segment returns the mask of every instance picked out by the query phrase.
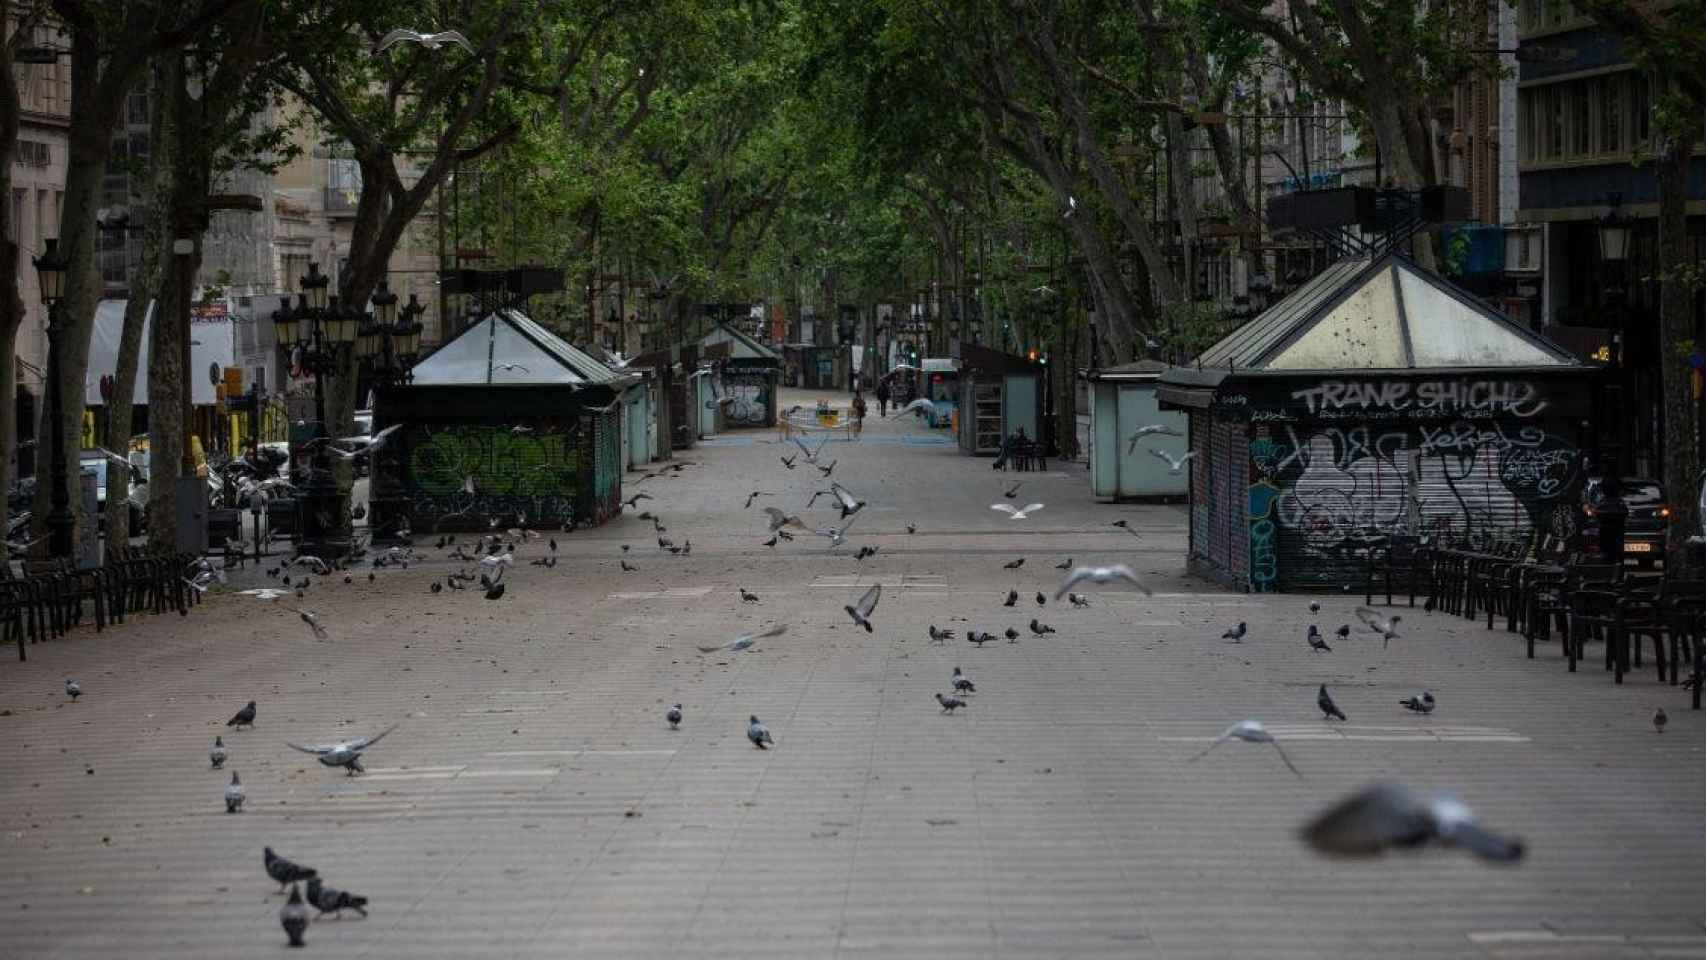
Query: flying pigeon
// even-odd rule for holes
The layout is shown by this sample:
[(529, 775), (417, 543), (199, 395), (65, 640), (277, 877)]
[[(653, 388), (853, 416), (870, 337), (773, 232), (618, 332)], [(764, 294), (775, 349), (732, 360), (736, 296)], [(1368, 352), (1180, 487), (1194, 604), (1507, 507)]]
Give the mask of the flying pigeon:
[(1236, 627), (1227, 629), (1222, 635), (1222, 639), (1227, 639), (1237, 642), (1241, 642), (1247, 633), (1247, 623), (1241, 620)]
[(1400, 704), (1408, 710), (1426, 715), (1432, 713), (1437, 705), (1435, 699), (1431, 692), (1424, 691), (1420, 696), (1412, 696), (1400, 701)]
[(683, 716), (680, 703), (676, 703), (666, 711), (666, 720), (672, 730), (678, 728)]
[(256, 702), (251, 700), (242, 708), (227, 722), (227, 726), (234, 726), (238, 727), (245, 726), (253, 727), (256, 714)]
[(968, 677), (963, 674), (959, 666), (955, 666), (951, 679), (952, 687), (955, 693), (970, 693), (976, 691), (975, 683)]
[(749, 649), (757, 640), (783, 635), (787, 629), (787, 624), (780, 624), (760, 632), (740, 635), (728, 643), (713, 645), (700, 645), (696, 648), (702, 653), (722, 652), (736, 653)]
[(749, 718), (749, 724), (747, 735), (750, 741), (760, 750), (767, 749), (766, 744), (774, 744), (774, 740), (768, 729), (756, 716), (752, 714)]
[(813, 532), (830, 540), (832, 550), (838, 548), (845, 543), (847, 530), (857, 521), (857, 514), (847, 519), (845, 523), (839, 528), (832, 526), (815, 529)]
[(309, 919), (299, 885), (292, 884), (286, 904), (282, 907), (279, 915), (281, 924), (288, 937), (288, 943), (292, 948), (305, 946), (304, 935)]
[(1356, 615), (1373, 631), (1381, 634), (1383, 638), (1383, 649), (1388, 645), (1390, 640), (1400, 635), (1395, 630), (1402, 617), (1394, 614), (1389, 619), (1381, 616), (1375, 611), (1364, 607), (1359, 607), (1355, 609)]
[(902, 407), (898, 407), (890, 414), (890, 418), (898, 416), (905, 412), (918, 411), (928, 412), (933, 417), (937, 417), (935, 405), (929, 398), (917, 398)]
[(309, 627), (314, 637), (318, 639), (324, 640), (329, 638), (329, 634), (320, 622), (319, 615), (312, 611), (286, 606), (285, 609), (297, 613), (302, 621)]
[(1158, 424), (1139, 427), (1129, 438), (1128, 455), (1134, 452), (1138, 444), (1143, 437), (1151, 435), (1160, 435), (1176, 437), (1184, 437), (1181, 432), (1169, 426)]
[(760, 598), (755, 594), (748, 591), (743, 588), (737, 587), (739, 592), (740, 598), (743, 603), (756, 603), (760, 602)]
[(319, 911), (317, 918), (329, 912), (340, 919), (342, 909), (353, 909), (365, 918), (367, 914), (366, 908), (369, 898), (322, 885), (320, 878), (316, 876), (308, 880), (306, 891), (308, 901)]
[(65, 692), (71, 699), (74, 702), (79, 698), (82, 692), (79, 682), (67, 678), (64, 685)]
[(845, 519), (859, 511), (866, 505), (866, 501), (859, 500), (837, 482), (831, 484), (831, 491), (839, 503), (841, 511), (841, 518)]
[(227, 751), (221, 736), (216, 736), (216, 741), (210, 751), (210, 760), (212, 769), (222, 769), (227, 759)]
[(768, 528), (773, 534), (787, 525), (805, 530), (805, 525), (799, 517), (787, 514), (775, 507), (766, 507), (762, 509), (769, 516)]
[(224, 798), (227, 814), (239, 813), (246, 798), (244, 790), (237, 773), (233, 772), (232, 780), (224, 789)]
[(1078, 584), (1086, 580), (1099, 584), (1121, 581), (1130, 584), (1145, 595), (1153, 595), (1153, 590), (1139, 580), (1130, 567), (1122, 564), (1117, 564), (1105, 567), (1080, 566), (1073, 569), (1060, 585), (1054, 597), (1057, 602)]
[[(465, 35), (456, 30), (448, 30), (436, 33), (420, 33), (411, 30), (398, 28), (388, 32), (379, 42), (374, 49), (374, 53), (379, 53), (398, 43), (405, 42), (415, 42), (430, 50), (436, 50), (447, 44), (456, 44), (472, 54), (477, 52)], [(503, 367), (520, 367), (520, 364), (504, 364)], [(524, 372), (527, 368), (521, 367)]]
[(1652, 722), (1656, 732), (1660, 733), (1664, 732), (1664, 728), (1668, 721), (1668, 718), (1663, 708), (1658, 707), (1652, 719)]
[(820, 472), (822, 476), (826, 478), (832, 475), (834, 469), (838, 462), (833, 460), (826, 466), (820, 465), (816, 467)]
[(799, 437), (793, 437), (793, 441), (800, 450), (806, 462), (815, 464), (818, 457), (828, 443), (827, 437), (819, 443), (815, 450), (811, 449)]
[(774, 494), (763, 491), (758, 491), (754, 490), (748, 495), (743, 509), (749, 509), (755, 499), (761, 496), (774, 496)]
[(843, 607), (855, 623), (862, 626), (869, 632), (874, 632), (869, 619), (877, 605), (881, 594), (881, 584), (874, 584), (855, 604)]
[(641, 492), (626, 500), (622, 501), (624, 505), (630, 508), (637, 507), (637, 502), (643, 499), (648, 500), (656, 499), (649, 494)]
[(1332, 649), (1320, 634), (1316, 626), (1312, 624), (1308, 629), (1307, 640), (1312, 651), (1321, 652), (1331, 652)]
[(1008, 504), (992, 504), (989, 508), (1008, 514), (1011, 520), (1020, 520), (1027, 519), (1029, 514), (1045, 507), (1043, 503), (1032, 503), (1019, 510)]
[(1342, 721), (1348, 720), (1346, 716), (1335, 703), (1329, 694), (1324, 684), (1319, 687), (1317, 705), (1324, 715), (1324, 719), (1336, 718)]
[(1016, 570), (1023, 566), (1025, 559), (1022, 557), (1001, 565), (1003, 569), (1012, 570)]
[(287, 741), (287, 745), (301, 752), (317, 756), (320, 763), (328, 767), (346, 767), (346, 776), (352, 776), (365, 770), (360, 763), (361, 757), (366, 750), (393, 731), (398, 725), (394, 724), (372, 738), (363, 737), (337, 742), (304, 747)]
[(936, 692), (935, 697), (942, 708), (942, 712), (952, 715), (957, 708), (966, 707), (968, 702), (956, 696), (944, 696), (941, 692)]
[(1116, 527), (1129, 530), (1128, 520), (1122, 519), (1111, 523), (1110, 525)]
[(797, 453), (794, 458), (783, 457), (779, 457), (779, 459), (786, 468), (790, 470), (796, 469), (794, 461), (798, 459), (799, 455)]
[(1483, 828), (1469, 808), (1451, 796), (1438, 795), (1423, 799), (1401, 785), (1378, 782), (1337, 803), (1301, 828), (1301, 839), (1321, 854), (1339, 857), (1375, 857), (1392, 848), (1414, 849), (1437, 843), (1443, 847), (1463, 847), (1484, 860), (1511, 864), (1521, 859), (1525, 851), (1522, 841), (1501, 837)]
[(928, 636), (933, 643), (940, 643), (944, 642), (948, 639), (954, 638), (955, 632), (950, 629), (940, 629), (932, 624), (928, 628)]
[(1206, 748), (1200, 753), (1190, 758), (1189, 762), (1197, 761), (1223, 743), (1232, 739), (1236, 739), (1252, 743), (1267, 743), (1273, 745), (1289, 769), (1301, 779), (1301, 774), (1293, 765), (1277, 741), (1258, 720), (1242, 720), (1229, 727)]
[(763, 542), (763, 545), (771, 548), (775, 547), (778, 541), (777, 536), (773, 536), (768, 540)]
[(1017, 493), (1025, 481), (1019, 480), (1005, 490), (1003, 495), (1008, 499), (1012, 499), (1016, 498)]
[(1185, 464), (1197, 455), (1197, 451), (1190, 451), (1179, 457), (1174, 457), (1165, 451), (1158, 449), (1151, 449), (1150, 453), (1168, 464), (1170, 474), (1181, 474)]
[(269, 845), (263, 849), (263, 862), (266, 872), (271, 879), (280, 883), (280, 894), (284, 891), (286, 885), (314, 878), (318, 874), (315, 869), (302, 866), (275, 854)]
[(1029, 626), (1033, 634), (1039, 636), (1045, 636), (1056, 632), (1053, 628), (1045, 624), (1040, 624), (1037, 618), (1033, 618), (1030, 622)]

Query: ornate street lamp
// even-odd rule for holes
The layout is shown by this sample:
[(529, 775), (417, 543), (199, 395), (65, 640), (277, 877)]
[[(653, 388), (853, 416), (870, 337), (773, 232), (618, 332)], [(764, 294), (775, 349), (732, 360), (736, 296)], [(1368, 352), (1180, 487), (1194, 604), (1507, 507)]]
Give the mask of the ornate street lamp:
[(75, 520), (70, 508), (63, 417), (63, 403), (60, 382), (64, 331), (59, 309), (64, 293), (68, 263), (57, 250), (57, 239), (46, 239), (44, 253), (32, 261), (37, 273), (41, 297), (48, 310), (49, 365), (48, 374), (51, 426), (51, 508), (46, 520), (49, 536), (50, 554), (56, 558), (71, 557), (72, 537)]
[(1622, 193), (1611, 193), (1607, 195), (1608, 212), (1596, 221), (1600, 255), (1602, 262), (1623, 262), (1627, 260), (1633, 233), (1633, 219), (1621, 213)]
[(376, 385), (389, 386), (411, 382), (412, 376), (410, 368), (418, 352), (421, 326), (416, 318), (425, 310), (413, 293), (399, 320), (398, 296), (389, 289), (388, 281), (381, 279), (371, 299), (373, 310), (371, 321), (361, 324), (358, 335), (358, 351), (369, 377)]
[(272, 314), (279, 346), (300, 356), (301, 366), (315, 375), (316, 437), (310, 442), (315, 448), (298, 522), (298, 552), (328, 559), (349, 553), (351, 540), (344, 532), (345, 498), (336, 481), (327, 449), (331, 439), (327, 426), (324, 386), (326, 378), (338, 371), (343, 351), (355, 347), (360, 321), (358, 313), (340, 307), (335, 296), (328, 295), (329, 279), (311, 262), (308, 275), (301, 279), (302, 291), (293, 309), (288, 297), (281, 298), (280, 309)]

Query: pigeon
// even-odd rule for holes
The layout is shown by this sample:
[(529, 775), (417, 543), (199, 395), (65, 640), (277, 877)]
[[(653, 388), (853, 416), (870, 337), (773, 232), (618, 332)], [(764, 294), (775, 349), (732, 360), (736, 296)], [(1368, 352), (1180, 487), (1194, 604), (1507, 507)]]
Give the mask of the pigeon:
[(1124, 519), (1112, 522), (1110, 525), (1116, 527), (1128, 530), (1129, 531), (1128, 521)]
[(757, 490), (750, 492), (746, 499), (744, 509), (749, 509), (756, 498), (763, 496), (774, 496), (775, 494)]
[(1411, 711), (1423, 714), (1431, 714), (1436, 706), (1436, 701), (1431, 692), (1425, 692), (1419, 696), (1412, 696), (1403, 700), (1399, 701), (1402, 706)]
[(748, 591), (743, 588), (737, 587), (742, 603), (756, 603), (760, 602), (760, 598), (755, 594)]
[(1402, 618), (1398, 615), (1392, 615), (1389, 619), (1381, 617), (1376, 611), (1359, 606), (1355, 611), (1356, 615), (1373, 631), (1381, 634), (1383, 638), (1383, 649), (1388, 645), (1390, 640), (1400, 635), (1395, 630)]
[(1047, 599), (1045, 595), (1040, 591), (1035, 594), (1035, 598), (1037, 605), (1042, 606), (1046, 605)]
[(819, 443), (816, 450), (810, 449), (800, 438), (796, 437), (792, 440), (800, 450), (806, 462), (815, 464), (818, 457), (828, 443), (827, 437)]
[(784, 541), (791, 542), (795, 540), (795, 536), (786, 530), (777, 530), (776, 535)]
[(630, 564), (624, 560), (619, 560), (620, 568), (625, 572), (632, 572), (637, 571), (638, 568)]
[(435, 580), (430, 585), (430, 592), (436, 595), (443, 591), (443, 586), (441, 582)]
[(343, 741), (304, 747), (287, 741), (287, 745), (301, 752), (316, 756), (321, 764), (330, 767), (344, 767), (348, 777), (365, 771), (360, 762), (361, 757), (366, 750), (393, 731), (398, 725), (394, 724), (372, 738), (362, 737)]
[(868, 633), (874, 631), (869, 618), (877, 605), (881, 594), (881, 584), (875, 584), (859, 599), (855, 605), (848, 605), (844, 607), (855, 623), (864, 627)]
[(816, 466), (822, 476), (826, 478), (831, 475), (838, 461), (832, 461), (826, 466)]
[(1026, 519), (1030, 513), (1043, 509), (1044, 503), (1031, 503), (1019, 510), (1008, 504), (991, 504), (991, 509), (1008, 514), (1011, 520), (1021, 520)]
[(1318, 614), (1320, 610), (1320, 605), (1318, 601), (1312, 601), (1308, 604), (1308, 608), (1311, 614)]
[(307, 880), (307, 899), (318, 911), (317, 917), (330, 912), (340, 919), (342, 909), (353, 909), (365, 918), (367, 914), (366, 907), (369, 898), (322, 885), (320, 878), (316, 876)]
[(993, 636), (986, 632), (972, 631), (968, 631), (967, 638), (968, 642), (974, 643), (981, 649), (983, 644), (993, 639)]
[(698, 645), (697, 649), (702, 653), (722, 652), (736, 653), (744, 651), (752, 647), (757, 640), (783, 635), (788, 629), (786, 624), (779, 624), (761, 632), (740, 635), (728, 643), (712, 645)]
[[(552, 538), (548, 540), (548, 548), (552, 553), (556, 553), (558, 549), (556, 539)], [(627, 551), (627, 545), (625, 543), (622, 550)]]
[(852, 516), (841, 527), (837, 528), (833, 526), (815, 529), (814, 533), (829, 539), (832, 549), (837, 549), (846, 542), (846, 533), (857, 520), (857, 516)]
[(1393, 848), (1414, 849), (1436, 843), (1446, 848), (1463, 847), (1486, 861), (1512, 864), (1522, 858), (1526, 849), (1521, 841), (1502, 837), (1483, 828), (1469, 808), (1451, 796), (1439, 795), (1423, 799), (1401, 785), (1378, 782), (1337, 803), (1304, 826), (1299, 833), (1304, 842), (1321, 854), (1338, 857), (1376, 857)]
[(1004, 497), (1008, 499), (1012, 499), (1016, 498), (1017, 493), (1025, 481), (1021, 480), (1017, 481), (1004, 491)]
[(1312, 651), (1319, 652), (1331, 652), (1332, 649), (1320, 634), (1316, 626), (1312, 624), (1308, 629), (1307, 640)]
[(1016, 628), (1009, 627), (1005, 630), (1004, 634), (1009, 641), (1010, 642), (1016, 642), (1020, 635)]
[(932, 624), (928, 628), (928, 635), (930, 640), (934, 643), (942, 643), (949, 639), (954, 638), (955, 632), (950, 629), (940, 629)]
[(1241, 620), (1236, 627), (1226, 630), (1222, 635), (1222, 639), (1232, 640), (1234, 642), (1242, 642), (1247, 633), (1247, 623)]
[(1079, 595), (1075, 593), (1069, 593), (1068, 598), (1072, 606), (1080, 608), (1091, 606), (1088, 597)]
[(971, 693), (976, 691), (975, 683), (968, 677), (963, 674), (959, 666), (955, 666), (951, 679), (952, 687), (955, 693)]
[(305, 945), (303, 937), (309, 921), (307, 910), (304, 904), (299, 885), (292, 884), (289, 899), (280, 911), (280, 922), (287, 935), (290, 947), (301, 947)]
[(1013, 570), (1020, 569), (1026, 560), (1022, 557), (1002, 565), (1002, 569)]
[(641, 492), (626, 500), (622, 501), (624, 505), (630, 508), (636, 508), (639, 500), (653, 500), (655, 498), (649, 494)]
[(1668, 721), (1668, 718), (1663, 708), (1659, 707), (1652, 718), (1652, 722), (1656, 732), (1660, 733), (1664, 733), (1664, 728)]
[(779, 457), (780, 460), (785, 467), (790, 470), (796, 469), (794, 461), (800, 456), (797, 453), (794, 458), (783, 457)]
[(1181, 432), (1166, 425), (1154, 424), (1138, 428), (1129, 438), (1128, 455), (1135, 452), (1136, 447), (1143, 437), (1151, 435), (1159, 435), (1177, 437), (1184, 437)]
[(672, 730), (677, 729), (682, 719), (682, 713), (681, 704), (676, 703), (667, 710), (665, 718)]
[(1197, 451), (1190, 451), (1179, 457), (1174, 457), (1161, 449), (1151, 449), (1151, 454), (1167, 463), (1169, 468), (1169, 473), (1175, 475), (1181, 474), (1185, 464), (1197, 455)]
[(859, 500), (837, 482), (831, 484), (831, 491), (840, 505), (841, 513), (841, 519), (845, 519), (859, 511), (866, 505), (866, 501)]
[(907, 533), (911, 535), (916, 533), (916, 525), (910, 523), (906, 525)]
[(251, 700), (227, 722), (227, 726), (246, 726), (253, 727), (256, 714), (256, 702)]
[(1347, 623), (1339, 627), (1334, 633), (1342, 640), (1348, 640), (1351, 632), (1351, 627)]
[(1258, 720), (1242, 720), (1229, 727), (1206, 748), (1201, 752), (1190, 758), (1189, 762), (1197, 761), (1220, 745), (1232, 739), (1236, 739), (1252, 743), (1267, 743), (1273, 745), (1286, 765), (1293, 773), (1301, 778), (1301, 774), (1293, 765), (1277, 741)]
[(287, 885), (310, 879), (317, 876), (317, 870), (305, 867), (279, 856), (268, 846), (263, 849), (263, 864), (269, 877), (280, 884), (280, 894)]
[(806, 528), (804, 523), (797, 516), (786, 514), (780, 509), (773, 507), (766, 507), (762, 509), (769, 517), (768, 527), (771, 533), (775, 533), (785, 526), (790, 526), (802, 529)]
[(760, 750), (767, 749), (766, 744), (774, 744), (774, 740), (768, 728), (753, 714), (749, 719), (749, 724), (747, 735), (750, 741)]
[(501, 599), (504, 595), (507, 588), (507, 584), (500, 582), (495, 582), (485, 591), (484, 598), (490, 601)]
[(216, 736), (216, 740), (209, 754), (212, 769), (222, 769), (227, 759), (227, 751), (221, 736)]
[(224, 798), (227, 814), (240, 813), (242, 805), (246, 799), (244, 789), (237, 773), (233, 772), (232, 778), (229, 784), (225, 787)]
[(1045, 624), (1041, 624), (1035, 617), (1030, 622), (1029, 626), (1033, 634), (1039, 636), (1045, 636), (1056, 632), (1053, 628)]
[(1099, 584), (1103, 584), (1120, 581), (1130, 584), (1145, 595), (1153, 595), (1153, 590), (1139, 580), (1131, 567), (1121, 564), (1103, 567), (1078, 566), (1060, 584), (1054, 597), (1057, 602), (1078, 584), (1087, 580)]
[(64, 685), (65, 692), (71, 699), (74, 702), (79, 698), (82, 692), (79, 682), (67, 678)]
[(917, 398), (902, 407), (898, 407), (888, 417), (895, 418), (905, 412), (920, 411), (927, 411), (934, 417), (936, 413), (934, 402), (927, 398)]
[(935, 697), (942, 708), (942, 712), (951, 715), (956, 709), (967, 706), (967, 702), (959, 697), (953, 696), (944, 696), (941, 692), (936, 692)]
[(1009, 607), (1014, 607), (1018, 599), (1017, 590), (1010, 590), (1002, 606)]
[[(329, 638), (329, 634), (321, 623), (318, 614), (308, 610), (286, 606), (285, 609), (297, 613), (300, 618), (309, 628), (316, 639), (324, 640)], [(299, 591), (298, 596), (302, 596)]]
[(1054, 564), (1054, 569), (1061, 570), (1070, 570), (1072, 567), (1072, 559), (1070, 557), (1055, 565)]
[(763, 542), (763, 545), (771, 548), (775, 547), (778, 541), (777, 536), (773, 536), (768, 540)]
[(1324, 684), (1319, 687), (1317, 705), (1324, 715), (1324, 719), (1336, 718), (1342, 721), (1348, 720), (1346, 716), (1335, 703), (1329, 694)]

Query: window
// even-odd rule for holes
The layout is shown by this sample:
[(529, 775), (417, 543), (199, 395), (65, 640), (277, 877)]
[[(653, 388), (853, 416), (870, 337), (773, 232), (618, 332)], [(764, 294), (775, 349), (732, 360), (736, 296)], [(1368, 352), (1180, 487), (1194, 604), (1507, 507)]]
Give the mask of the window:
[(1585, 19), (1569, 0), (1522, 0), (1519, 11), (1519, 32), (1530, 33), (1558, 29), (1581, 22)]
[(25, 210), (27, 191), (22, 189), (14, 189), (12, 192), (10, 213), (11, 217), (7, 239), (16, 243), (25, 233), (23, 227), (23, 219)]
[(45, 232), (49, 221), (48, 190), (42, 189), (36, 191), (34, 243), (37, 249), (44, 249), (43, 240), (49, 235)]
[(1650, 133), (1650, 95), (1646, 78), (1633, 71), (1623, 71), (1606, 75), (1527, 87), (1520, 91), (1519, 122), (1520, 157), (1524, 164), (1626, 157), (1647, 144)]

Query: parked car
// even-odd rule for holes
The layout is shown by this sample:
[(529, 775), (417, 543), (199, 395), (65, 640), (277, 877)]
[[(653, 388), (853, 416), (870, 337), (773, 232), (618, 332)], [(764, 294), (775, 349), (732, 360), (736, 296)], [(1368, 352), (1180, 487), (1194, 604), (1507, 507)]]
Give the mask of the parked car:
[[(1624, 541), (1624, 559), (1635, 559), (1643, 568), (1651, 567), (1664, 556), (1666, 531), (1672, 512), (1664, 496), (1662, 485), (1657, 480), (1638, 478), (1623, 478), (1621, 482), (1621, 500), (1627, 511)], [(1584, 544), (1589, 551), (1598, 551), (1598, 515), (1605, 502), (1602, 478), (1590, 477), (1584, 486), (1582, 497), (1583, 530)]]
[(84, 473), (96, 476), (97, 498), (104, 516), (111, 481), (121, 474), (126, 474), (125, 496), (128, 502), (129, 528), (133, 535), (144, 529), (148, 496), (148, 476), (145, 458), (132, 459), (127, 469), (100, 450), (85, 450), (80, 455), (80, 469)]

